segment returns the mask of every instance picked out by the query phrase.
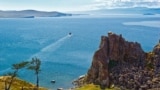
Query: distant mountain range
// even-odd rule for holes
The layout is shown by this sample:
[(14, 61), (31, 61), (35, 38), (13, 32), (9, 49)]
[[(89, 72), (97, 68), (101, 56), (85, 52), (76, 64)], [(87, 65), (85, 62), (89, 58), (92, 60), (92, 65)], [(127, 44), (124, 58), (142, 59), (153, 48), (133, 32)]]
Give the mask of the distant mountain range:
[(76, 13), (90, 14), (138, 14), (149, 15), (160, 14), (160, 8), (150, 8), (140, 7), (137, 7), (133, 8), (122, 8), (108, 9), (102, 9), (87, 11), (78, 12)]
[(42, 17), (55, 17), (68, 16), (72, 16), (72, 14), (63, 13), (54, 11), (52, 12), (43, 11), (29, 10), (15, 11), (4, 11), (0, 10), (0, 18), (27, 18)]
[(150, 8), (140, 7), (137, 7), (133, 8), (123, 8), (107, 9), (92, 10), (88, 11), (80, 11), (68, 13), (63, 13), (55, 11), (49, 12), (45, 11), (29, 10), (13, 11), (4, 11), (0, 10), (0, 18), (28, 18), (43, 17), (56, 17), (69, 16), (86, 15), (91, 14), (100, 15), (107, 14), (111, 15), (116, 14), (136, 14), (151, 15), (160, 14), (160, 8)]

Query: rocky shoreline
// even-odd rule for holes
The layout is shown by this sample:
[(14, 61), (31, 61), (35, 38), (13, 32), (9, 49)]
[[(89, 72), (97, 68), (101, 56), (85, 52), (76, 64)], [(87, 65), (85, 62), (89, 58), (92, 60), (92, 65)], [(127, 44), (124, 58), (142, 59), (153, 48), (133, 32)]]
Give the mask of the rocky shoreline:
[(130, 89), (135, 90), (145, 90), (149, 89), (158, 88), (160, 89), (160, 72), (159, 72), (160, 70), (158, 70), (158, 73), (154, 73), (156, 72), (152, 69), (150, 71), (149, 69), (140, 67), (137, 65), (131, 65), (126, 63), (126, 64), (123, 65), (125, 66), (119, 66), (119, 65), (111, 69), (110, 76), (110, 80), (112, 83), (113, 84), (119, 87), (123, 90), (129, 89), (130, 90)]
[(160, 89), (160, 40), (158, 43), (153, 49), (153, 51), (149, 52), (144, 52), (141, 46), (138, 42), (130, 42), (125, 40), (122, 36), (123, 35), (118, 35), (111, 32), (110, 33), (109, 31), (108, 36), (102, 36), (101, 38), (101, 42), (98, 50), (94, 53), (92, 64), (86, 75), (82, 78), (80, 78), (73, 83), (77, 85), (77, 87), (82, 86), (86, 84), (90, 84), (92, 83), (96, 85), (100, 85), (101, 89), (108, 88), (115, 86), (120, 88), (123, 90), (148, 90), (148, 89), (152, 90), (156, 89)]

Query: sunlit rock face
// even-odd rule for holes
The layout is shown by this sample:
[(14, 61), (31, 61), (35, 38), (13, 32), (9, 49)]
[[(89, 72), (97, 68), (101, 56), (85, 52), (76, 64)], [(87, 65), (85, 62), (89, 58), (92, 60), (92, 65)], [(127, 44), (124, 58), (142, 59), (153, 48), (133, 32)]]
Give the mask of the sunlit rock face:
[(111, 82), (109, 74), (110, 74), (110, 67), (109, 63), (113, 61), (118, 62), (118, 64), (121, 64), (125, 62), (133, 64), (143, 65), (145, 58), (145, 53), (142, 49), (140, 44), (136, 42), (129, 42), (125, 40), (122, 36), (123, 35), (118, 35), (111, 32), (110, 33), (109, 31), (108, 36), (103, 36), (101, 37), (101, 41), (99, 49), (94, 53), (92, 64), (87, 74), (87, 78), (86, 82), (88, 83), (92, 83), (100, 85), (102, 88), (109, 87)]

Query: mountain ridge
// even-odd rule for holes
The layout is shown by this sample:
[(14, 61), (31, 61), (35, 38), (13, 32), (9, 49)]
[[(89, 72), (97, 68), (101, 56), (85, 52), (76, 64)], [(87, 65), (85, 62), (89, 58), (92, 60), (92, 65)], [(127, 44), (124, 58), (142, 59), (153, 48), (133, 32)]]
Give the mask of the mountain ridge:
[(87, 11), (77, 12), (77, 13), (92, 14), (144, 14), (149, 13), (156, 14), (160, 14), (160, 8), (151, 8), (139, 7), (136, 7), (132, 8), (119, 8), (107, 9), (103, 9), (91, 10)]
[(29, 9), (27, 10), (22, 10), (18, 11), (14, 10), (8, 10), (6, 11), (0, 10), (0, 18), (27, 18), (42, 17), (57, 17), (68, 16), (72, 16), (72, 14), (59, 12), (55, 11), (41, 11)]

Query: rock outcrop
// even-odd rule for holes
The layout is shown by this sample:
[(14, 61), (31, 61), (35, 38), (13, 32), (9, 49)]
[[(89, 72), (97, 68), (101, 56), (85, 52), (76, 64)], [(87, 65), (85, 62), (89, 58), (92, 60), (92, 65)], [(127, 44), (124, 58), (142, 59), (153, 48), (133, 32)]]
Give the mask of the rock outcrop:
[(153, 51), (155, 64), (156, 67), (160, 67), (160, 39), (159, 42), (154, 48)]
[[(101, 86), (101, 88), (110, 87), (111, 83), (112, 84), (119, 86), (123, 88), (131, 89), (135, 89), (136, 90), (142, 88), (140, 89), (147, 88), (148, 90), (147, 84), (143, 84), (146, 82), (150, 83), (152, 82), (154, 78), (158, 78), (158, 74), (157, 77), (154, 77), (154, 67), (150, 67), (152, 65), (156, 67), (158, 69), (157, 67), (160, 66), (160, 43), (154, 47), (154, 49), (151, 55), (150, 54), (144, 52), (139, 43), (135, 42), (129, 42), (125, 40), (122, 36), (123, 35), (117, 35), (109, 31), (108, 36), (102, 36), (100, 45), (99, 50), (96, 51), (93, 57), (92, 65), (91, 66), (87, 74), (86, 79), (86, 83), (93, 83)], [(150, 71), (145, 67), (149, 67), (150, 69), (152, 71)], [(155, 79), (155, 83), (156, 82), (160, 79)], [(147, 62), (146, 58), (149, 58), (148, 61)], [(151, 58), (154, 60), (151, 60), (149, 59)], [(150, 89), (152, 87), (151, 85)]]

